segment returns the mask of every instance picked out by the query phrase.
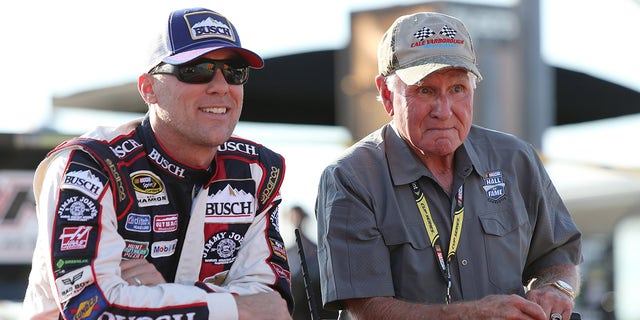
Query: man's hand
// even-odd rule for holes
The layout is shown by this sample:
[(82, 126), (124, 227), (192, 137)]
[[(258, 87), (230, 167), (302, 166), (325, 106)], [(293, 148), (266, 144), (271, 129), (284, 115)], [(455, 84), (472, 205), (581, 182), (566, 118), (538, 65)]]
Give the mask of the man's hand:
[(135, 259), (133, 260), (122, 260), (120, 265), (121, 269), (121, 277), (131, 285), (144, 285), (148, 286), (166, 283), (165, 279), (163, 277), (153, 264), (144, 259)]
[(282, 298), (278, 292), (272, 292), (241, 296), (234, 296), (238, 308), (239, 320), (252, 319), (275, 320), (290, 320), (292, 319), (288, 311), (286, 301)]
[[(528, 300), (533, 301), (541, 306), (549, 318), (551, 314), (562, 314), (562, 319), (569, 320), (574, 307), (573, 298), (569, 296), (579, 294), (580, 280), (578, 267), (573, 265), (555, 265), (540, 270), (534, 275), (534, 279), (529, 284), (529, 290), (525, 296)], [(575, 292), (571, 293), (567, 293), (549, 284), (560, 279), (569, 284)]]
[(546, 286), (531, 290), (526, 294), (526, 298), (540, 305), (548, 316), (554, 313), (558, 313), (562, 315), (562, 319), (569, 319), (571, 315), (574, 305), (573, 300), (571, 299), (565, 294), (551, 286)]
[[(490, 295), (478, 301), (472, 302), (475, 304), (477, 312), (477, 316), (471, 316), (470, 319), (526, 319), (547, 320), (549, 319), (542, 308), (537, 304), (518, 295)], [(475, 314), (472, 310), (471, 315)]]

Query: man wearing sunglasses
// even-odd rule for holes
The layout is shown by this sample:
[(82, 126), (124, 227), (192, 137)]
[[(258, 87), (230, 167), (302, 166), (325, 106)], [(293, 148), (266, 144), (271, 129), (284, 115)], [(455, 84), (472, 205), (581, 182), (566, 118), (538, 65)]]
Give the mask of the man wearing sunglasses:
[(149, 108), (145, 117), (115, 128), (101, 128), (64, 143), (52, 151), (36, 170), (34, 186), (40, 229), (24, 304), (24, 318), (55, 319), (291, 319), (292, 301), (286, 251), (278, 226), (278, 207), (281, 201), (279, 189), (284, 177), (284, 158), (256, 142), (232, 136), (242, 110), (243, 90), (251, 68), (261, 69), (264, 61), (257, 54), (242, 47), (235, 27), (222, 15), (202, 7), (173, 11), (153, 47), (150, 59), (138, 81), (139, 92)]

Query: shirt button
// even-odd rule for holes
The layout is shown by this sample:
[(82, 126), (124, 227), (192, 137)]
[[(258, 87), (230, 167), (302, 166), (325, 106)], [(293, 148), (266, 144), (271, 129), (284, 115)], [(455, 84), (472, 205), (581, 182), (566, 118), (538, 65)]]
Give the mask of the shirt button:
[(467, 259), (463, 259), (461, 262), (462, 265), (465, 266), (468, 264), (468, 260)]

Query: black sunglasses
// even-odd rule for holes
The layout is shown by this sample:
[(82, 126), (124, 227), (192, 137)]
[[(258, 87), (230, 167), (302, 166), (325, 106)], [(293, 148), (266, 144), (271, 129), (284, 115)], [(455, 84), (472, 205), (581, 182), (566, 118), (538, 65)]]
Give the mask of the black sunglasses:
[(179, 81), (192, 84), (201, 84), (210, 82), (214, 78), (217, 68), (221, 70), (224, 78), (228, 84), (235, 85), (240, 85), (247, 82), (249, 73), (249, 67), (226, 61), (222, 61), (206, 59), (201, 59), (194, 62), (178, 65), (162, 63), (153, 68), (149, 73), (152, 74), (171, 74), (177, 77)]

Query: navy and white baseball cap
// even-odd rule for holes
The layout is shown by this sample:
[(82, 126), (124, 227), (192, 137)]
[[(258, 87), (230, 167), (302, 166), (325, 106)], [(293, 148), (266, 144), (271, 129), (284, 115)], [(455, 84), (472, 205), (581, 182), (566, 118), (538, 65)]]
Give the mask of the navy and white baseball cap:
[(457, 18), (440, 13), (432, 12), (421, 12), (399, 17), (388, 29), (381, 39), (378, 48), (378, 63), (379, 73), (385, 77), (395, 72), (401, 80), (410, 85), (415, 84), (428, 75), (442, 68), (453, 67), (465, 68), (475, 74), (480, 81), (482, 78), (477, 65), (476, 55), (470, 35), (465, 25)]
[(176, 10), (171, 12), (167, 21), (163, 22), (159, 34), (152, 44), (151, 50), (145, 71), (149, 71), (155, 66), (162, 62), (175, 65), (186, 63), (208, 53), (222, 49), (231, 49), (247, 62), (248, 66), (258, 69), (263, 67), (264, 61), (258, 54), (242, 47), (237, 31), (231, 22), (221, 14), (206, 8), (188, 8)]

